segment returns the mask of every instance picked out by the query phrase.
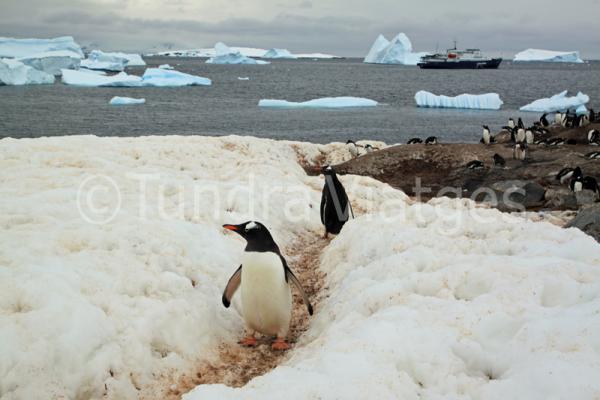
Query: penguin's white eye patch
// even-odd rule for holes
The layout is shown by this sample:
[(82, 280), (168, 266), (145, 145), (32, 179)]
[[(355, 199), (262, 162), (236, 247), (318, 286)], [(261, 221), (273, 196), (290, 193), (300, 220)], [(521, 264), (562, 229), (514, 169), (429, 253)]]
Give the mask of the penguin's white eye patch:
[(247, 224), (245, 230), (246, 228), (246, 231), (253, 229), (259, 228), (258, 227), (258, 225), (254, 222), (253, 221)]

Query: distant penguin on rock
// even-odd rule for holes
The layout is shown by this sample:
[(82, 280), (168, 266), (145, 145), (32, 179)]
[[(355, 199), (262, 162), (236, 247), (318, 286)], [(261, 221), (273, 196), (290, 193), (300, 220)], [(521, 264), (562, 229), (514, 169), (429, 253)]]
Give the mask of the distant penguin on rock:
[(550, 146), (561, 146), (565, 144), (566, 142), (564, 138), (559, 137), (557, 138), (549, 139), (546, 143)]
[(525, 142), (528, 144), (532, 144), (534, 141), (534, 136), (533, 132), (529, 129), (528, 128), (525, 132)]
[(473, 160), (469, 162), (465, 165), (465, 167), (466, 169), (475, 170), (483, 169), (484, 167), (484, 163), (478, 160)]
[(290, 347), (286, 340), (292, 314), (292, 299), (290, 283), (295, 285), (300, 293), (307, 308), (309, 315), (313, 315), (313, 308), (298, 279), (290, 269), (267, 228), (261, 222), (249, 221), (242, 224), (236, 225), (227, 224), (222, 227), (238, 234), (247, 241), (240, 265), (231, 277), (228, 282), (222, 296), (222, 303), (227, 309), (230, 305), (234, 294), (241, 286), (241, 300), (243, 317), (248, 329), (248, 335), (239, 343), (246, 346), (257, 346), (256, 332), (277, 337), (271, 347), (275, 350), (285, 350)]
[(590, 108), (589, 111), (589, 122), (592, 123), (596, 122), (597, 117), (593, 109)]
[(589, 131), (587, 136), (588, 140), (588, 143), (592, 145), (600, 145), (600, 131), (596, 130), (597, 129), (593, 129)]
[(596, 179), (590, 176), (587, 176), (583, 178), (582, 183), (582, 189), (586, 190), (590, 190), (594, 192), (598, 195), (600, 194), (600, 189), (599, 187)]
[(525, 126), (521, 118), (519, 116), (517, 126), (519, 129), (525, 129)]
[(514, 145), (513, 152), (513, 158), (519, 160), (523, 161), (526, 160), (527, 156), (527, 144), (524, 142), (518, 142)]
[(547, 119), (547, 113), (544, 113), (540, 118), (539, 123), (544, 127), (548, 127), (550, 125), (548, 120)]
[(525, 129), (521, 128), (518, 128), (515, 140), (516, 140), (517, 143), (520, 143), (525, 142), (526, 136)]
[(407, 144), (418, 144), (423, 142), (422, 139), (418, 138), (412, 138), (408, 140)]
[(489, 128), (487, 125), (483, 125), (483, 130), (481, 142), (487, 145), (491, 144), (494, 140), (493, 136), (492, 136)]
[(505, 159), (497, 153), (493, 155), (493, 159), (494, 165), (500, 167), (504, 167), (505, 165)]
[(425, 143), (426, 145), (430, 145), (437, 144), (438, 142), (437, 137), (433, 136), (431, 136), (426, 138)]
[(569, 185), (570, 189), (574, 192), (581, 191), (583, 188), (583, 175), (581, 170), (578, 166), (574, 171), (571, 176)]
[(567, 167), (565, 167), (559, 171), (555, 178), (557, 180), (562, 184), (570, 180), (573, 176), (582, 175), (580, 167), (573, 168)]
[(515, 123), (513, 118), (509, 118), (508, 123), (508, 128), (510, 129), (514, 129), (515, 127)]
[(560, 112), (556, 112), (555, 115), (554, 119), (554, 123), (557, 125), (562, 125), (563, 118), (563, 114)]
[(374, 148), (369, 144), (367, 144), (364, 146), (366, 153), (369, 153), (373, 152)]
[(345, 190), (342, 184), (339, 180), (334, 170), (331, 166), (326, 166), (322, 169), (325, 179), (325, 183), (322, 192), (320, 211), (321, 220), (325, 228), (324, 237), (327, 238), (328, 234), (338, 234), (344, 225), (348, 220), (351, 213), (353, 217), (351, 205)]
[(348, 140), (346, 144), (346, 145), (351, 156), (354, 158), (358, 157), (359, 153), (358, 148), (355, 142), (351, 140)]
[(593, 152), (592, 152), (585, 154), (585, 157), (588, 159), (600, 159), (600, 151), (595, 151)]

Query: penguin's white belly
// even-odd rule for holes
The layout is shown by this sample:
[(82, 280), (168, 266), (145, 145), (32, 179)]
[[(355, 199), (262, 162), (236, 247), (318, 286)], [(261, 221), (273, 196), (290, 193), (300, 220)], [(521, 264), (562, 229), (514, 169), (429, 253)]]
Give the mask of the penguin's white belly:
[(281, 260), (277, 254), (270, 252), (246, 252), (242, 261), (241, 294), (243, 313), (245, 321), (249, 328), (265, 334), (286, 337), (291, 317), (292, 303), (291, 289), (285, 279), (285, 274)]

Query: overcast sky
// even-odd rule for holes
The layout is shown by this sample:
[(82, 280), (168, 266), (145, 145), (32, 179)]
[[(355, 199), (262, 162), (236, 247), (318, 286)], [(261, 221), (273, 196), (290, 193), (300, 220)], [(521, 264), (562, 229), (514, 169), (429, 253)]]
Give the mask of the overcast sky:
[(171, 48), (188, 48), (211, 47), (219, 40), (231, 46), (280, 47), (296, 52), (327, 52), (345, 56), (364, 56), (377, 35), (382, 32), (388, 39), (400, 32), (407, 33), (417, 51), (444, 49), (457, 39), (460, 47), (479, 47), (490, 54), (507, 56), (529, 47), (556, 50), (579, 50), (583, 58), (600, 58), (600, 0), (571, 0), (564, 2), (533, 0), (503, 0), (499, 1), (473, 0), (261, 0), (0, 0), (0, 36), (25, 37), (49, 37), (72, 34), (81, 45), (108, 50), (150, 51)]

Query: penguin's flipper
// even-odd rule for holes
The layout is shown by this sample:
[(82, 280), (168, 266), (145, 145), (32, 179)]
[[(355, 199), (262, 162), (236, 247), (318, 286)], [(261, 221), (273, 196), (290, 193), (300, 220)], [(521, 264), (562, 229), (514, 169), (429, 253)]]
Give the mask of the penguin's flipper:
[(222, 301), (223, 305), (227, 308), (230, 306), (231, 300), (234, 294), (240, 285), (241, 281), (242, 264), (239, 267), (230, 278), (223, 293), (222, 297)]
[(288, 266), (284, 258), (282, 256), (281, 258), (284, 265), (286, 281), (290, 281), (295, 285), (302, 296), (304, 302), (307, 308), (309, 315), (313, 315), (313, 308), (300, 282), (297, 277), (296, 277)]

